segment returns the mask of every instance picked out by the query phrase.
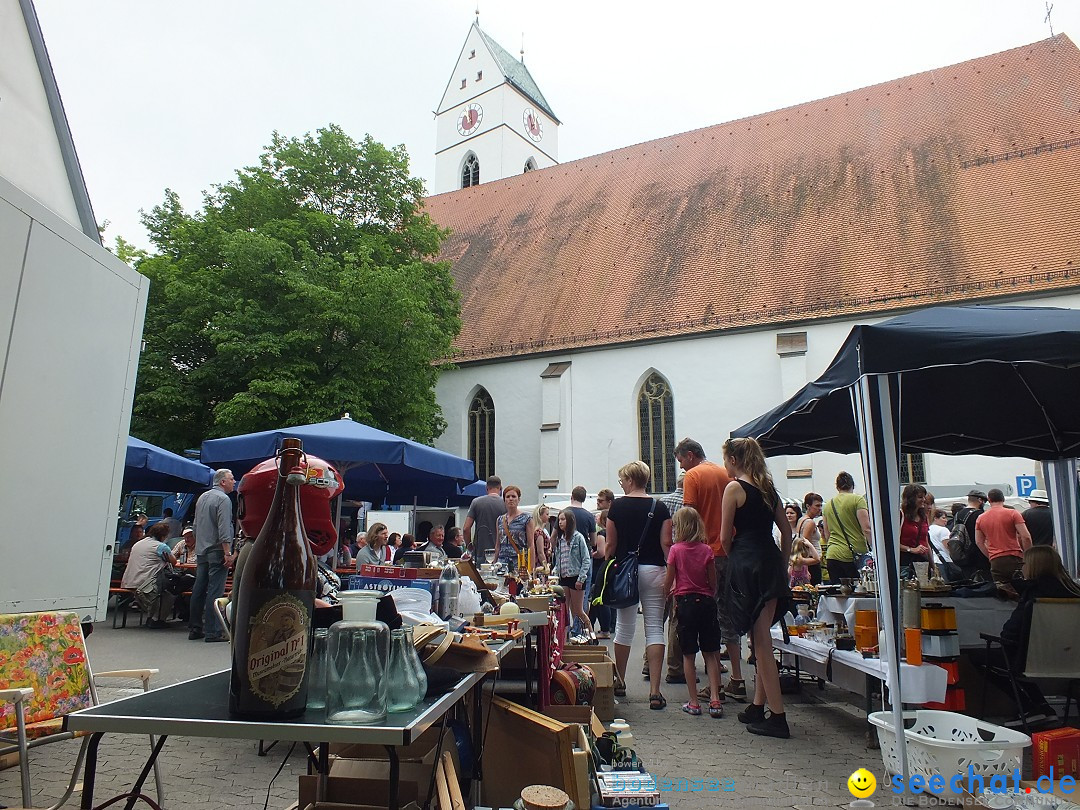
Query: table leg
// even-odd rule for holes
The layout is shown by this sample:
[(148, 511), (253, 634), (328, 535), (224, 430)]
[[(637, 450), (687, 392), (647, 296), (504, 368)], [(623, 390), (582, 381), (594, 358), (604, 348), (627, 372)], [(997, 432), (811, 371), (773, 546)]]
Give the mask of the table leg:
[(531, 708), (535, 708), (536, 704), (534, 698), (532, 683), (532, 675), (535, 671), (539, 680), (539, 676), (536, 666), (536, 657), (533, 645), (532, 631), (525, 634), (525, 684), (527, 705)]
[(399, 806), (399, 788), (400, 772), (398, 755), (396, 747), (387, 745), (386, 747), (389, 763), (388, 806), (388, 810), (398, 810)]
[(93, 795), (95, 784), (98, 747), (104, 732), (97, 732), (92, 734), (88, 745), (84, 769), (84, 778), (81, 805), (82, 810), (93, 810)]
[(150, 755), (130, 793), (128, 800), (125, 806), (125, 810), (132, 810), (142, 790), (143, 785), (149, 774), (156, 764), (157, 758), (164, 744), (169, 735), (161, 735), (157, 740), (153, 747)]
[(866, 741), (866, 748), (870, 750), (876, 750), (880, 748), (875, 727), (869, 721), (869, 716), (873, 711), (873, 693), (875, 688), (884, 689), (884, 685), (874, 676), (867, 674), (865, 688), (865, 706), (867, 718)]
[(316, 802), (327, 802), (327, 796), (329, 765), (329, 744), (323, 741), (319, 746), (318, 776), (316, 790)]

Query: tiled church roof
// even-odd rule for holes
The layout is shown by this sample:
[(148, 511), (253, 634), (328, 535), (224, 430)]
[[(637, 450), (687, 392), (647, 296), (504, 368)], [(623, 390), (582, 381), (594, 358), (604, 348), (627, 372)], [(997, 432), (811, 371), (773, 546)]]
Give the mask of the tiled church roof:
[(460, 362), (720, 330), (1080, 287), (1080, 208), (1080, 52), (1067, 36), (1059, 35), (1035, 44), (754, 117), (664, 138), (427, 199), (433, 220), (454, 231), (443, 247), (462, 295), (463, 329), (457, 341)]

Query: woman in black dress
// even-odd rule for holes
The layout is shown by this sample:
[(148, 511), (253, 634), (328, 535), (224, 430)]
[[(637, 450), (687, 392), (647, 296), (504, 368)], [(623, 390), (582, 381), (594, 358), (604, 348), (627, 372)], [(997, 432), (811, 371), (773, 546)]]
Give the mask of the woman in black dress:
[[(786, 738), (790, 735), (785, 715), (776, 662), (772, 654), (771, 628), (791, 607), (786, 564), (792, 548), (792, 529), (758, 443), (752, 437), (725, 441), (723, 452), (726, 469), (734, 479), (724, 490), (721, 532), (721, 541), (728, 556), (727, 584), (724, 592), (733, 629), (741, 634), (750, 632), (756, 661), (756, 673), (753, 703), (738, 715), (751, 733)], [(772, 531), (774, 525), (780, 531), (781, 547), (775, 546)], [(772, 714), (765, 717), (766, 701)]]

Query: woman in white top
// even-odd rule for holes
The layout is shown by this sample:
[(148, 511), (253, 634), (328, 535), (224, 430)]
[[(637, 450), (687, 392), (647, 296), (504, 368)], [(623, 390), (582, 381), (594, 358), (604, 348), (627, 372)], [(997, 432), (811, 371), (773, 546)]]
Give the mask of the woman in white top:
[(947, 543), (950, 533), (947, 526), (948, 518), (948, 513), (942, 509), (934, 508), (933, 517), (929, 530), (929, 536), (933, 559), (945, 562), (952, 562)]

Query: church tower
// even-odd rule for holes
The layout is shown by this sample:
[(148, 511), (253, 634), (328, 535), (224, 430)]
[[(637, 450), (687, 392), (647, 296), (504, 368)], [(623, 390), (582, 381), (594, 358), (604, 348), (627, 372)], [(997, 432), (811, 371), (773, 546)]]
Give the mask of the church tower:
[(480, 29), (478, 22), (473, 22), (449, 82), (436, 111), (436, 165), (432, 193), (437, 194), (556, 165), (558, 161), (558, 120), (523, 62), (516, 59)]

